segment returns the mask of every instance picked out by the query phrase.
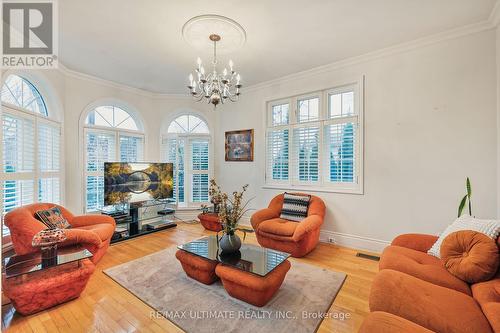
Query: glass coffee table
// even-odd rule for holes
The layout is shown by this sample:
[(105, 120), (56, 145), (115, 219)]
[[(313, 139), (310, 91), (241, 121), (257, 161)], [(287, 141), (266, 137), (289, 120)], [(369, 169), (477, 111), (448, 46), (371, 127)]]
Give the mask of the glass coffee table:
[(257, 306), (263, 306), (269, 301), (280, 287), (287, 273), (291, 266), (288, 260), (291, 254), (250, 244), (243, 244), (238, 252), (230, 254), (225, 254), (219, 249), (217, 236), (213, 235), (195, 240), (178, 246), (176, 256), (188, 276), (205, 284), (210, 284), (220, 278), (225, 289), (231, 296)]

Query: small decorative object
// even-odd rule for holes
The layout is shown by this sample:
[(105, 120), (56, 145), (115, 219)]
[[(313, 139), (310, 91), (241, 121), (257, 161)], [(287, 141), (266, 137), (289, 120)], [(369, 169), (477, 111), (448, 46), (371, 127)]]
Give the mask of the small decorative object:
[(225, 132), (225, 161), (253, 161), (254, 145), (254, 132), (252, 128), (247, 130), (241, 130), (235, 131)]
[(201, 206), (202, 214), (207, 214), (209, 211), (209, 209), (207, 205), (203, 204)]
[(63, 229), (59, 229), (45, 229), (39, 232), (33, 237), (32, 242), (32, 247), (41, 247), (42, 259), (42, 265), (49, 265), (57, 256), (57, 244), (66, 240), (66, 235)]
[(238, 225), (241, 218), (249, 209), (246, 208), (250, 201), (251, 200), (244, 201), (243, 197), (248, 187), (248, 184), (244, 185), (241, 192), (234, 191), (231, 197), (226, 193), (221, 190), (220, 186), (216, 183), (215, 179), (211, 179), (210, 184), (210, 191), (212, 198), (215, 198), (220, 204), (219, 218), (223, 227), (222, 236), (219, 240), (219, 246), (224, 254), (237, 252), (241, 246), (241, 241), (239, 237), (235, 232), (238, 230), (243, 232), (244, 236), (243, 241), (246, 237), (246, 232), (251, 232), (251, 230), (239, 227)]
[(469, 178), (467, 176), (466, 183), (466, 193), (462, 200), (461, 200), (458, 211), (458, 217), (460, 217), (461, 216), (466, 203), (467, 201), (468, 203), (468, 205), (469, 215), (472, 216), (471, 201), (471, 186)]

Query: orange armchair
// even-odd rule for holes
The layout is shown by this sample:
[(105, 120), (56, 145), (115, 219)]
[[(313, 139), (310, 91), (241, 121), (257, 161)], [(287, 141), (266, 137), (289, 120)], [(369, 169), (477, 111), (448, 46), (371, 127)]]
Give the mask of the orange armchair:
[(252, 215), (251, 220), (252, 227), (254, 228), (257, 240), (261, 246), (289, 253), (294, 257), (303, 257), (314, 249), (319, 242), (320, 228), (323, 223), (326, 208), (322, 199), (312, 195), (308, 210), (308, 216), (300, 222), (289, 221), (279, 218), (283, 204), (284, 198), (284, 194), (280, 194), (272, 199), (268, 207), (258, 211)]
[(103, 215), (93, 215), (75, 216), (63, 207), (55, 204), (47, 203), (35, 203), (15, 209), (5, 215), (4, 222), (10, 230), (13, 246), (16, 254), (21, 255), (35, 252), (39, 249), (31, 246), (33, 235), (46, 228), (44, 224), (35, 218), (35, 213), (40, 210), (44, 210), (54, 207), (58, 207), (66, 220), (71, 224), (72, 228), (65, 230), (67, 237), (65, 242), (60, 246), (79, 244), (83, 246), (93, 253), (92, 261), (96, 263), (101, 259), (109, 246), (111, 238), (115, 229), (115, 222), (113, 218)]

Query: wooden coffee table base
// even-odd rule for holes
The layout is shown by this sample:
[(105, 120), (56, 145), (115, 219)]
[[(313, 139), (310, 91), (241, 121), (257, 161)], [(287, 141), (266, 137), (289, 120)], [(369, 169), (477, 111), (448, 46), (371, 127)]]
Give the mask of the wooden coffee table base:
[(256, 306), (261, 307), (268, 303), (269, 301), (279, 289), (291, 265), (289, 261), (285, 260), (271, 272), (265, 276), (261, 276), (222, 264), (217, 265), (215, 269), (216, 275), (220, 278), (225, 289), (231, 296)]
[(213, 261), (206, 259), (200, 257), (182, 250), (178, 250), (176, 253), (176, 257), (180, 262), (186, 274), (190, 277), (202, 283), (209, 285), (215, 282), (218, 278), (215, 273), (216, 266), (218, 265), (218, 261)]

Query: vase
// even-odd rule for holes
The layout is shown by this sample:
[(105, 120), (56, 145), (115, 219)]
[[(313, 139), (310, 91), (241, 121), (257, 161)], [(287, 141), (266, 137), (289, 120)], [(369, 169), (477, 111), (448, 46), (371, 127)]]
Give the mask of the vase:
[(241, 247), (241, 241), (238, 235), (234, 234), (224, 234), (221, 239), (219, 243), (219, 246), (223, 253), (233, 253), (238, 251)]

